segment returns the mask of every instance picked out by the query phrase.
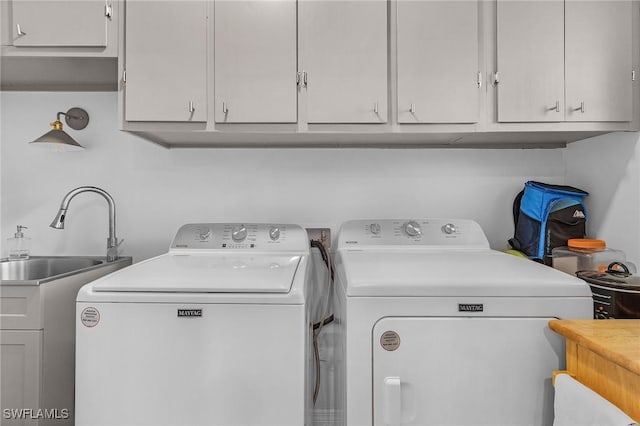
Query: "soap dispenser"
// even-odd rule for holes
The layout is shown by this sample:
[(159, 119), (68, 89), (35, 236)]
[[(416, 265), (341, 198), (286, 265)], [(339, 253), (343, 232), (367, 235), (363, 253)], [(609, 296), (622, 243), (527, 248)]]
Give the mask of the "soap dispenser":
[(29, 258), (30, 251), (30, 247), (31, 239), (24, 236), (23, 229), (27, 229), (27, 227), (20, 225), (17, 226), (17, 231), (12, 238), (7, 239), (8, 255), (9, 259), (14, 260), (24, 260)]

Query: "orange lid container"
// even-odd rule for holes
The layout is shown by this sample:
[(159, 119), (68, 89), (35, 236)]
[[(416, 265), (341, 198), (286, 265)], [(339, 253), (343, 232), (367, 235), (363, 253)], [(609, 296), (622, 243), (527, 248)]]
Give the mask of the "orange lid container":
[(569, 239), (567, 243), (569, 248), (582, 249), (602, 249), (606, 248), (606, 243), (604, 240), (594, 239)]
[(592, 239), (569, 239), (567, 242), (567, 247), (557, 247), (552, 249), (552, 263), (553, 267), (574, 276), (577, 271), (605, 271), (612, 262), (626, 262), (625, 254), (620, 250), (608, 248), (604, 240)]

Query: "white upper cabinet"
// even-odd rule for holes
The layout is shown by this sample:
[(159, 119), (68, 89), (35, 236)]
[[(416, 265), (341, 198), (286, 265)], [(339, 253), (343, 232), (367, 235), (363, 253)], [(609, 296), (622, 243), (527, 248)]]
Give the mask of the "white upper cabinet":
[(478, 2), (467, 0), (445, 1), (397, 0), (397, 79), (398, 123), (474, 123), (478, 121), (479, 109), (478, 18)]
[(12, 22), (12, 45), (18, 47), (103, 47), (107, 45), (107, 21), (111, 16), (112, 10), (111, 6), (103, 0), (62, 1), (40, 0), (13, 0), (11, 4)]
[(566, 14), (565, 27), (566, 55), (566, 120), (571, 121), (632, 121), (632, 115), (632, 2), (615, 0), (603, 1), (586, 1), (566, 0), (565, 5)]
[(346, 0), (298, 0), (299, 67), (306, 95), (307, 123), (387, 123), (388, 76), (387, 71), (387, 2), (383, 0), (364, 0), (360, 1)]
[(214, 15), (215, 49), (214, 89), (215, 93), (215, 122), (220, 123), (295, 123), (297, 119), (297, 109), (296, 0), (273, 0), (216, 0)]
[(118, 43), (122, 0), (0, 0), (0, 53), (1, 57), (0, 90), (52, 91), (117, 91), (117, 61), (119, 49)]
[(125, 64), (126, 78), (124, 100), (126, 121), (203, 122), (207, 120), (206, 100), (207, 88), (206, 60), (207, 56), (207, 4), (203, 1), (128, 1), (126, 5), (125, 52)]
[[(121, 0), (114, 2), (125, 18), (117, 63), (124, 76), (120, 94), (122, 127), (162, 144), (181, 146), (274, 145), (308, 146), (308, 142), (320, 145), (363, 146), (394, 143), (468, 145), (505, 143), (558, 146), (604, 132), (637, 130), (640, 122), (637, 109), (640, 88), (631, 75), (640, 72), (637, 40), (640, 3), (634, 0), (153, 0)], [(29, 4), (35, 0), (0, 0), (0, 23), (19, 18), (21, 5), (14, 9), (8, 4)], [(23, 54), (31, 49), (4, 45), (2, 51)], [(10, 38), (11, 26), (1, 26), (3, 39)], [(71, 4), (80, 1), (102, 3), (95, 0), (64, 0)]]
[(632, 2), (628, 0), (621, 1), (561, 0), (527, 1), (498, 0), (497, 5), (498, 122), (541, 122), (548, 121), (623, 122), (632, 120), (632, 57)]
[(564, 0), (527, 1), (497, 0), (497, 60), (499, 75), (499, 81), (497, 90), (498, 104), (498, 121), (504, 122), (549, 121), (564, 121)]

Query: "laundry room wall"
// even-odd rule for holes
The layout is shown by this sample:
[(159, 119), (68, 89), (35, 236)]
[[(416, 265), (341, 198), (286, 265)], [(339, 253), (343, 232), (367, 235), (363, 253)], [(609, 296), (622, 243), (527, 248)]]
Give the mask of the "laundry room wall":
[(587, 210), (587, 232), (589, 237), (605, 240), (609, 247), (623, 250), (628, 260), (640, 267), (640, 193), (640, 134), (635, 132), (609, 134), (569, 144), (566, 155), (567, 167), (566, 180), (568, 184), (588, 191), (590, 195), (585, 199)]
[[(105, 200), (95, 194), (80, 194), (71, 203), (65, 230), (48, 228), (63, 197), (69, 190), (82, 185), (98, 186), (108, 191), (117, 203), (117, 236), (124, 239), (122, 254), (132, 256), (137, 261), (165, 252), (177, 228), (183, 223), (207, 221), (290, 222), (309, 227), (330, 227), (334, 237), (343, 221), (356, 218), (396, 218), (449, 217), (472, 218), (480, 223), (494, 248), (503, 250), (512, 232), (512, 200), (527, 179), (565, 183), (565, 149), (299, 149), (166, 149), (117, 129), (117, 93), (43, 92), (1, 92), (1, 233), (3, 242), (13, 235), (16, 224), (27, 226), (32, 242), (32, 253), (44, 255), (105, 255), (107, 233), (107, 210)], [(88, 149), (81, 152), (61, 153), (44, 151), (26, 143), (47, 131), (57, 112), (76, 106), (87, 109), (91, 121), (84, 131), (68, 131)], [(573, 158), (579, 158), (579, 147)]]

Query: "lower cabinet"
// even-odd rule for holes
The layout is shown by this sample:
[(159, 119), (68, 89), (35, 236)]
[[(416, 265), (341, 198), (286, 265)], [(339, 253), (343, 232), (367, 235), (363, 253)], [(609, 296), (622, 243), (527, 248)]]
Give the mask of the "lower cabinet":
[(568, 374), (583, 385), (589, 388), (616, 406), (634, 420), (640, 420), (640, 351), (640, 319), (608, 320), (553, 320), (549, 322), (550, 329), (565, 339), (566, 370), (557, 372)]
[(41, 283), (20, 281), (16, 284), (5, 280), (0, 287), (0, 426), (73, 426), (75, 409), (75, 338), (76, 318), (75, 299), (80, 288), (87, 283), (131, 264), (131, 257), (126, 257), (103, 265), (95, 269)]
[(40, 393), (42, 365), (42, 348), (43, 330), (0, 330), (0, 375), (2, 379), (0, 383), (0, 403), (2, 410), (1, 414), (2, 418), (1, 424), (9, 426), (18, 425), (29, 426), (38, 424), (38, 420), (30, 418), (38, 416), (27, 416), (28, 411), (22, 411), (26, 409), (35, 409), (40, 406)]
[(2, 379), (0, 387), (1, 425), (39, 426), (53, 424), (57, 426), (73, 426), (75, 350), (75, 299), (79, 288), (88, 281), (72, 276), (40, 284), (3, 285), (0, 289), (0, 322), (2, 326), (0, 333), (0, 374)]

